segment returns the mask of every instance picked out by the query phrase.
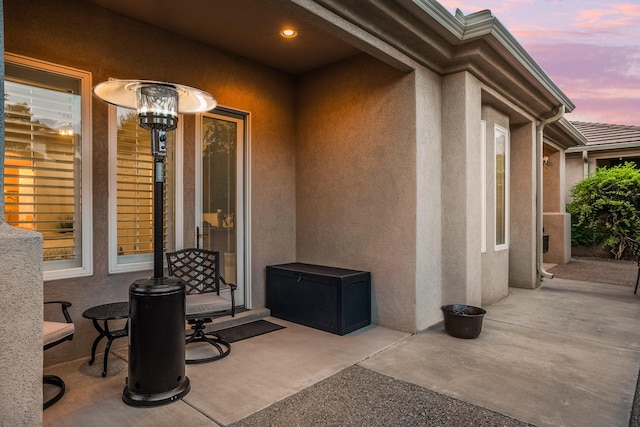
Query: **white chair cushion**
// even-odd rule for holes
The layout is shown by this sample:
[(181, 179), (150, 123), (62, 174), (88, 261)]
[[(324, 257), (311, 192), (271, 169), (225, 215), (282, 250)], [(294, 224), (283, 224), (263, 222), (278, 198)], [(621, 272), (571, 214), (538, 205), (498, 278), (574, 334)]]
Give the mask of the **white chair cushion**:
[(200, 314), (211, 313), (218, 311), (229, 310), (232, 308), (231, 301), (228, 300), (212, 292), (211, 293), (191, 294), (186, 295), (186, 314), (187, 316)]
[(68, 336), (75, 333), (75, 328), (73, 323), (65, 323), (59, 322), (43, 321), (43, 346), (44, 346)]

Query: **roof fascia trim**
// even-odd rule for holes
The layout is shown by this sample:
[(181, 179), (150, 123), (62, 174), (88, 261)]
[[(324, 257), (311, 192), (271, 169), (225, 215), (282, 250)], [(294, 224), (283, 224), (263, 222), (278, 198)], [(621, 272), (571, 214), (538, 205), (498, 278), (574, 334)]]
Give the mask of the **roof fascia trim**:
[[(454, 16), (443, 6), (439, 2), (431, 0), (407, 0), (408, 3), (412, 3), (431, 17), (446, 30), (453, 35), (459, 40), (461, 40), (465, 31), (465, 23), (456, 16)], [(416, 18), (421, 19), (417, 15)]]
[(567, 153), (577, 153), (585, 151), (589, 152), (593, 151), (618, 150), (623, 149), (627, 149), (640, 148), (640, 141), (632, 141), (634, 142), (617, 143), (613, 143), (593, 145), (572, 147), (572, 148), (566, 150)]

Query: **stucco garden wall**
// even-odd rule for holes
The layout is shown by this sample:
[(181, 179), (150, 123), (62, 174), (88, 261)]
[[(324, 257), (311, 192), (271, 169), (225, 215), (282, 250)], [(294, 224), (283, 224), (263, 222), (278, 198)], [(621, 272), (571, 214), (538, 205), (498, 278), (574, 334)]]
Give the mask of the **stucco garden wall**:
[(566, 169), (564, 151), (555, 151), (546, 147), (545, 152), (548, 161), (543, 166), (543, 182), (544, 186), (543, 197), (543, 225), (544, 231), (549, 237), (548, 251), (542, 255), (545, 263), (565, 264), (571, 260), (571, 219), (565, 208), (566, 204), (565, 199), (564, 186)]
[(557, 212), (545, 212), (543, 216), (543, 225), (545, 233), (549, 235), (549, 248), (548, 252), (543, 254), (543, 259), (545, 263), (562, 264), (568, 263), (571, 259), (571, 215), (567, 213)]
[[(35, 0), (31, 1), (9, 0), (4, 2), (5, 17), (5, 49), (9, 52), (92, 72), (94, 85), (109, 78), (151, 79), (180, 83), (200, 88), (213, 94), (221, 105), (249, 112), (251, 116), (252, 218), (252, 301), (254, 306), (264, 306), (264, 267), (269, 264), (291, 261), (295, 256), (295, 197), (294, 82), (292, 77), (142, 23), (111, 13), (88, 2)], [(94, 99), (92, 106), (93, 144), (93, 206), (83, 208), (93, 209), (94, 273), (91, 277), (45, 282), (44, 299), (63, 299), (72, 301), (71, 314), (76, 323), (76, 336), (72, 342), (48, 351), (44, 362), (48, 364), (88, 355), (96, 334), (90, 321), (81, 317), (82, 311), (97, 304), (128, 299), (128, 289), (133, 280), (150, 276), (151, 272), (108, 275), (108, 191), (107, 104)], [(184, 223), (185, 246), (193, 245), (195, 233), (194, 205), (195, 117), (182, 118), (184, 129)], [(113, 347), (126, 345), (126, 340), (116, 340)]]

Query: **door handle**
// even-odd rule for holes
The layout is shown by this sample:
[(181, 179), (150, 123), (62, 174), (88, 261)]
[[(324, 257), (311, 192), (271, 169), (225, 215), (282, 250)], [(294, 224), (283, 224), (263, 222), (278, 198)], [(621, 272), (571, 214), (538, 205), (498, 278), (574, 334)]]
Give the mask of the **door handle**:
[(196, 228), (196, 248), (199, 249), (200, 239), (201, 235), (200, 231), (200, 227), (198, 225)]

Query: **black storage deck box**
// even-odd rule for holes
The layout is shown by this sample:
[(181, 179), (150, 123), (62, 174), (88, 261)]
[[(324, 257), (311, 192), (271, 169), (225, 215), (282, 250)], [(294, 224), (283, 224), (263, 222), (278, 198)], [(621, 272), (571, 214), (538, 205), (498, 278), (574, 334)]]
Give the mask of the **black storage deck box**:
[(266, 305), (270, 310), (272, 316), (303, 325), (340, 335), (344, 335), (371, 324), (371, 276), (369, 272), (300, 263), (267, 266), (266, 285)]

